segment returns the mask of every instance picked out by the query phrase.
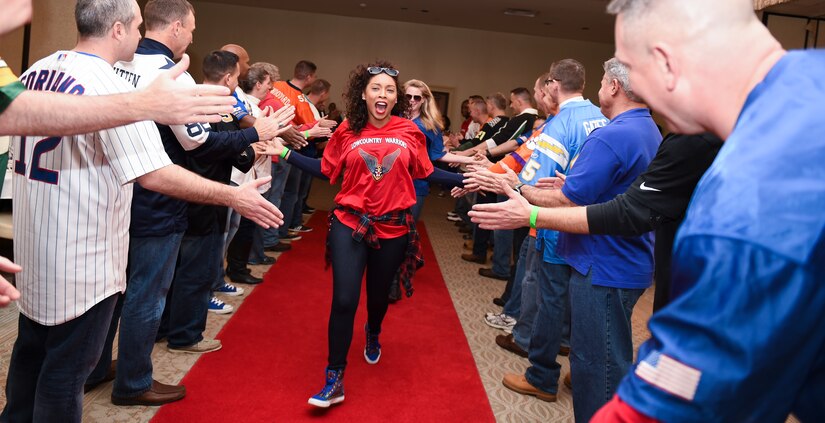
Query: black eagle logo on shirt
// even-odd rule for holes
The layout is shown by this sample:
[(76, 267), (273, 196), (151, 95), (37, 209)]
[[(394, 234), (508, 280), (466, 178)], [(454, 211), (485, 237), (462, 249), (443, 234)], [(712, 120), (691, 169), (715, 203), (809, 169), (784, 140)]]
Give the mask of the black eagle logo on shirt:
[(365, 162), (366, 165), (372, 176), (376, 182), (380, 181), (383, 177), (385, 175), (390, 172), (397, 158), (401, 152), (400, 148), (389, 154), (384, 157), (380, 164), (378, 162), (378, 158), (366, 152), (359, 148), (359, 154)]

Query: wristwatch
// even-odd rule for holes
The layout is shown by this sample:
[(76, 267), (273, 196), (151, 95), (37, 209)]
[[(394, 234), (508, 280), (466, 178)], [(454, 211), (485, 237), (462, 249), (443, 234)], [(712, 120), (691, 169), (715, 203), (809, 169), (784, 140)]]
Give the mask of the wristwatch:
[(514, 191), (515, 191), (520, 195), (522, 194), (521, 189), (525, 184), (521, 182), (519, 182), (513, 187)]

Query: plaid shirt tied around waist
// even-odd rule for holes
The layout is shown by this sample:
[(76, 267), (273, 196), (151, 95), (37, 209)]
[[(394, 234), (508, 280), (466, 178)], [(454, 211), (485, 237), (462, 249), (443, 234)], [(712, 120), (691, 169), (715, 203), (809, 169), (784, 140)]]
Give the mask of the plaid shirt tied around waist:
[[(414, 218), (409, 209), (396, 211), (378, 216), (373, 216), (348, 207), (337, 206), (328, 214), (328, 230), (331, 226), (335, 210), (340, 210), (358, 217), (359, 221), (351, 237), (357, 242), (366, 242), (367, 246), (374, 249), (380, 249), (379, 239), (375, 232), (373, 225), (377, 223), (384, 223), (407, 226), (408, 230), (408, 242), (404, 260), (401, 265), (396, 276), (402, 283), (407, 297), (411, 297), (414, 291), (412, 284), (412, 278), (415, 272), (424, 265), (423, 254), (419, 235), (416, 228)], [(327, 239), (325, 255), (327, 269), (331, 264), (331, 256), (329, 239)]]

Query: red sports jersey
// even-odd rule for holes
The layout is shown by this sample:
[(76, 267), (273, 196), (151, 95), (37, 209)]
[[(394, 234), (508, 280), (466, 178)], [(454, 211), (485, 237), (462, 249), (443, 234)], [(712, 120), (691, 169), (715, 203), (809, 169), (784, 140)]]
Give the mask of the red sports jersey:
[[(424, 179), (434, 171), (426, 149), (426, 138), (412, 121), (394, 116), (384, 127), (377, 128), (369, 124), (357, 135), (349, 129), (349, 122), (345, 120), (333, 134), (328, 143), (321, 162), (321, 170), (334, 184), (339, 176), (343, 175), (342, 187), (335, 199), (336, 203), (376, 217), (392, 212), (409, 208), (417, 201), (412, 179)], [(374, 227), (377, 237), (383, 239), (399, 237), (407, 233), (407, 227), (376, 223)], [(358, 222), (358, 217), (339, 210), (335, 212), (339, 220), (347, 226), (356, 229)]]

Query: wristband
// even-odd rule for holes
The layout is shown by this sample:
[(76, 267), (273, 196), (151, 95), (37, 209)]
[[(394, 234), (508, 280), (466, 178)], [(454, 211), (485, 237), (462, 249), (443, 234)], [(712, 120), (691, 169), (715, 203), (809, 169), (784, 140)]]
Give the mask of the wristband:
[(539, 210), (539, 206), (532, 205), (531, 207), (530, 220), (530, 226), (532, 229), (536, 229), (536, 223)]
[(280, 154), (280, 157), (285, 160), (288, 153), (290, 150), (286, 147), (285, 146)]
[(309, 130), (305, 130), (304, 132), (303, 130), (303, 134), (304, 138), (308, 140), (310, 136)]

